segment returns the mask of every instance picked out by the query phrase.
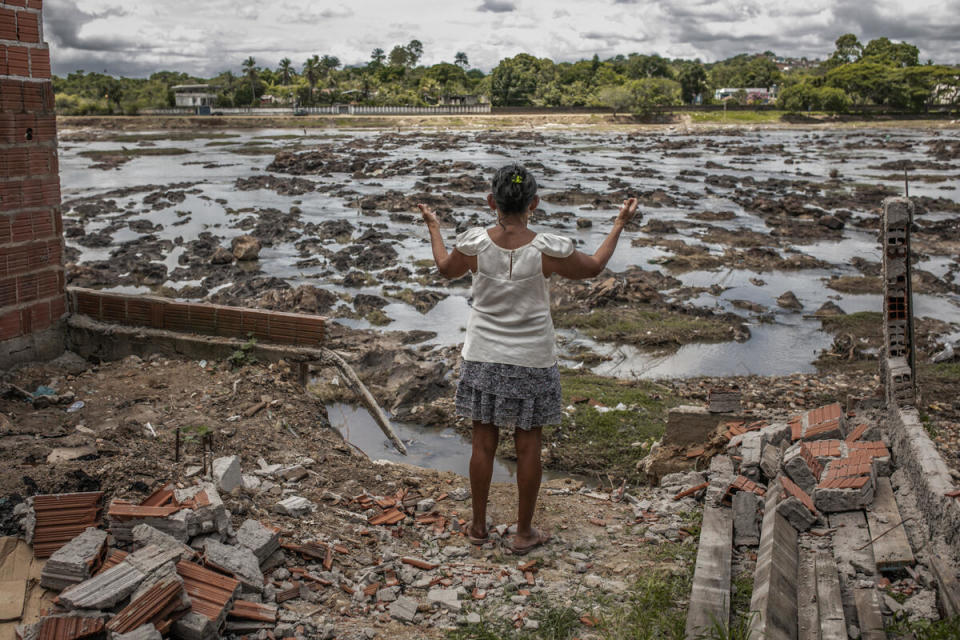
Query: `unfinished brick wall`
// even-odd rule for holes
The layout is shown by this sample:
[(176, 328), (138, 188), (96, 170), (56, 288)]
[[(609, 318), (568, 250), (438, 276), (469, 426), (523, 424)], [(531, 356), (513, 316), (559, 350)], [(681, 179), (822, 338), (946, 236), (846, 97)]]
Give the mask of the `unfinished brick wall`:
[(31, 359), (54, 357), (63, 350), (63, 333), (59, 326), (66, 311), (64, 288), (63, 247), (55, 116), (49, 51), (42, 34), (42, 0), (0, 0), (0, 368)]
[(884, 346), (886, 353), (880, 358), (888, 405), (893, 406), (913, 406), (915, 398), (913, 327), (910, 232), (913, 216), (913, 203), (907, 198), (889, 198), (884, 201), (882, 218), (884, 319)]

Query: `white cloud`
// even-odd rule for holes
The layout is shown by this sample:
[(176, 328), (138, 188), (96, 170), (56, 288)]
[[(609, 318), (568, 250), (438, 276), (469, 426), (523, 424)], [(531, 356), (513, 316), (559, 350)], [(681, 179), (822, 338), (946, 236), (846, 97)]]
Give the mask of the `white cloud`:
[(324, 1), (282, 0), (269, 7), (256, 0), (163, 0), (46, 0), (45, 5), (46, 36), (51, 45), (55, 73), (62, 74), (79, 68), (142, 75), (171, 67), (199, 75), (212, 75), (227, 68), (238, 72), (241, 61), (252, 54), (262, 66), (275, 66), (282, 57), (290, 57), (298, 66), (313, 53), (337, 55), (344, 64), (364, 64), (375, 46), (386, 50), (415, 38), (424, 42), (423, 64), (451, 61), (456, 51), (466, 51), (473, 66), (490, 70), (502, 58), (522, 52), (563, 61), (636, 52), (674, 57), (698, 57), (708, 62), (740, 53), (770, 50), (783, 55), (826, 57), (833, 49), (833, 41), (842, 33), (853, 32), (864, 42), (881, 35), (918, 45), (922, 58), (948, 63), (960, 61), (960, 41), (956, 37), (956, 16), (960, 14), (960, 0), (878, 0), (868, 4), (853, 0), (782, 0), (776, 4), (761, 0), (605, 0), (587, 3), (576, 0), (527, 1), (511, 0), (404, 0)]

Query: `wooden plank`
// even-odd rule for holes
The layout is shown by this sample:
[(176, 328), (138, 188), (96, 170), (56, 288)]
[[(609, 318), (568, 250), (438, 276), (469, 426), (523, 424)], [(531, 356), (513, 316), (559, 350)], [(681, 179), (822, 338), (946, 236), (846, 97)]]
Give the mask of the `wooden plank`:
[(733, 535), (733, 517), (732, 508), (708, 506), (705, 507), (686, 625), (686, 639), (692, 640), (700, 636), (713, 626), (715, 622), (725, 625), (729, 624), (730, 606), (731, 565)]
[(798, 606), (798, 640), (820, 640), (820, 627), (817, 600), (815, 556), (809, 553), (802, 553), (798, 560), (797, 602)]
[(861, 633), (861, 640), (887, 640), (887, 635), (884, 629), (884, 625), (880, 602), (875, 589), (871, 588), (859, 588), (854, 590), (854, 595), (859, 625)]
[(831, 551), (819, 550), (816, 554), (815, 562), (817, 599), (821, 633), (821, 640), (847, 640), (848, 636), (842, 602), (838, 571)]
[(877, 479), (874, 501), (867, 513), (870, 535), (873, 540), (873, 550), (877, 568), (881, 571), (894, 571), (916, 563), (905, 531), (903, 527), (889, 478), (882, 477)]
[(783, 491), (779, 479), (770, 484), (766, 497), (766, 502), (754, 579), (754, 587), (750, 609), (753, 614), (750, 630), (752, 638), (762, 638), (766, 640), (798, 640), (797, 580), (798, 576), (798, 532), (776, 509)]

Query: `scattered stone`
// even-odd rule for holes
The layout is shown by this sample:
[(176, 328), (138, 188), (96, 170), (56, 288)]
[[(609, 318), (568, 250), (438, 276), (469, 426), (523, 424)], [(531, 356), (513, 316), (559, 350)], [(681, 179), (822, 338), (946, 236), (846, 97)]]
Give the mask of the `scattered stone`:
[(231, 243), (231, 249), (234, 257), (239, 261), (246, 261), (257, 260), (262, 247), (261, 243), (258, 239), (248, 235), (241, 235), (233, 239)]
[(827, 301), (812, 315), (815, 317), (829, 317), (846, 315), (845, 311), (832, 301)]
[(419, 604), (417, 600), (408, 596), (400, 596), (389, 606), (388, 610), (391, 617), (405, 623), (411, 623), (415, 620)]
[(457, 613), (461, 610), (462, 605), (458, 597), (457, 589), (435, 589), (429, 591), (427, 597), (427, 602), (431, 604), (436, 604), (450, 611)]
[(779, 306), (786, 309), (798, 311), (803, 309), (803, 305), (792, 291), (787, 291), (778, 297), (776, 301)]
[(298, 517), (313, 511), (316, 506), (304, 497), (294, 495), (282, 500), (275, 505), (274, 510), (278, 513), (292, 517)]
[(218, 265), (231, 264), (234, 259), (234, 254), (229, 250), (222, 247), (218, 247), (211, 256), (210, 263), (214, 265)]
[(470, 492), (468, 489), (461, 487), (457, 487), (449, 492), (449, 496), (452, 500), (459, 501), (464, 501), (470, 498)]
[(296, 482), (302, 479), (308, 475), (308, 472), (304, 466), (298, 464), (282, 470), (277, 474), (287, 482)]

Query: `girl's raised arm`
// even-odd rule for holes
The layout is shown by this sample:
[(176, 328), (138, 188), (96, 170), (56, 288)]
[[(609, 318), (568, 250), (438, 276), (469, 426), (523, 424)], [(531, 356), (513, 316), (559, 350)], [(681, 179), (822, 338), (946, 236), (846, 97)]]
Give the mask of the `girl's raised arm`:
[(548, 277), (554, 273), (566, 278), (575, 280), (591, 278), (596, 276), (603, 271), (613, 254), (619, 240), (620, 235), (626, 225), (635, 215), (638, 202), (636, 198), (630, 198), (624, 202), (610, 232), (595, 253), (591, 255), (576, 251), (564, 258), (555, 258), (543, 255), (543, 265), (544, 275)]
[(449, 279), (460, 278), (475, 266), (471, 264), (471, 257), (463, 254), (454, 247), (453, 252), (448, 253), (443, 241), (440, 231), (439, 221), (435, 213), (426, 204), (417, 204), (429, 232), (434, 259), (440, 274)]

